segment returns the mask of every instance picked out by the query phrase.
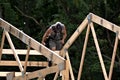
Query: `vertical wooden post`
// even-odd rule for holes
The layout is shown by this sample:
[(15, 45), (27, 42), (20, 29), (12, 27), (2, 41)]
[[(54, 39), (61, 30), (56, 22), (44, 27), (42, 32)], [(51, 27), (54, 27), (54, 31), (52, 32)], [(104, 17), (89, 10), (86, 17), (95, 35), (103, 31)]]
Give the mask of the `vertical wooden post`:
[(24, 74), (26, 74), (26, 70), (28, 58), (29, 58), (30, 46), (28, 46), (27, 52), (25, 60), (24, 69)]
[(60, 76), (62, 76), (62, 80), (65, 80), (64, 70), (59, 73), (63, 75)]
[(118, 39), (119, 41), (118, 37), (118, 33), (116, 33), (116, 37), (114, 47), (112, 58), (111, 64), (109, 72), (109, 80), (111, 80), (112, 76), (114, 63), (116, 54), (116, 52), (118, 44)]
[(65, 55), (66, 53), (66, 58), (68, 62), (69, 70), (70, 70), (71, 80), (75, 80), (72, 68), (72, 66), (70, 62), (70, 57), (69, 59), (68, 51), (66, 51)]
[(93, 36), (93, 37), (95, 44), (98, 54), (98, 55), (102, 69), (105, 80), (108, 80), (108, 78), (107, 74), (103, 60), (100, 49), (96, 35), (93, 25), (92, 21), (90, 24), (90, 25)]
[(53, 80), (57, 80), (58, 75), (60, 72), (58, 70), (58, 73), (57, 71)]
[(79, 70), (78, 76), (77, 80), (80, 80), (82, 72), (83, 65), (85, 56), (87, 44), (88, 43), (88, 39), (90, 31), (90, 27), (88, 23), (88, 25), (86, 35), (83, 48), (81, 60)]
[(1, 62), (2, 55), (2, 51), (5, 39), (5, 32), (3, 30), (2, 40), (0, 50), (0, 60)]
[(7, 76), (7, 80), (13, 80), (15, 76), (15, 72), (10, 72), (12, 73), (8, 73)]
[(8, 32), (6, 31), (5, 30), (5, 34), (7, 38), (11, 48), (12, 48), (13, 53), (17, 62), (21, 72), (23, 72), (23, 68), (19, 58), (15, 50), (15, 48), (10, 37)]
[(66, 60), (66, 64), (65, 75), (64, 73), (65, 77), (65, 80), (69, 80), (69, 62), (70, 61)]
[(57, 78), (59, 73), (61, 77), (62, 75), (62, 80), (69, 80), (69, 62), (70, 61), (66, 60), (65, 68), (66, 69), (60, 72), (58, 70), (58, 73), (57, 71), (53, 80), (57, 80)]
[(62, 80), (69, 80), (69, 67), (68, 60), (66, 60), (65, 70), (61, 71), (62, 76)]

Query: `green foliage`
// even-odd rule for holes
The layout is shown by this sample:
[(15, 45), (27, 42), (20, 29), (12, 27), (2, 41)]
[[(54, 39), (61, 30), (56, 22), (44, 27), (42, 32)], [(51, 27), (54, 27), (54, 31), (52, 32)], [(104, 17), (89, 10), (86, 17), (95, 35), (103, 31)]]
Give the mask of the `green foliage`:
[(4, 19), (9, 22), (14, 24), (14, 25), (18, 23), (16, 21), (18, 20), (18, 16), (14, 10), (14, 9), (11, 8), (11, 4), (7, 3), (4, 5), (3, 4), (4, 12), (4, 17), (5, 15)]

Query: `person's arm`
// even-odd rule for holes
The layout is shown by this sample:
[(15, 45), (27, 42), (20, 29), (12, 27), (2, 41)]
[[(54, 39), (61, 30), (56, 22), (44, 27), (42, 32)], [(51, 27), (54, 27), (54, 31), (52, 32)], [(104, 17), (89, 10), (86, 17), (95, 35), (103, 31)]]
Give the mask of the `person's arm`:
[(62, 34), (63, 32), (62, 44), (64, 44), (64, 42), (67, 36), (67, 34), (65, 26), (63, 28)]
[(42, 40), (42, 44), (45, 45), (45, 42), (51, 31), (51, 27), (50, 29), (49, 27), (43, 36)]

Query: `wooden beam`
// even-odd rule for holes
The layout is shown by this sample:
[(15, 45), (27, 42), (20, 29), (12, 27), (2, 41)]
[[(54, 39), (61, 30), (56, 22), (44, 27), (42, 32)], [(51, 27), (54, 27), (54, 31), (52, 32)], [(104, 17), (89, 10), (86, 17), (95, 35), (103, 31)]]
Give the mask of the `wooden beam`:
[[(16, 37), (24, 43), (28, 45), (30, 41), (30, 45), (29, 46), (34, 49), (36, 50), (46, 57), (50, 60), (51, 60), (55, 63), (57, 64), (62, 63), (64, 63), (65, 59), (58, 55), (53, 51), (49, 49), (37, 41), (26, 34), (22, 31), (21, 31), (12, 25), (0, 18), (0, 24), (1, 22), (0, 27), (2, 27), (3, 28), (10, 33)], [(64, 67), (64, 64), (63, 65)]]
[[(28, 61), (27, 64), (27, 66), (40, 67), (47, 67), (48, 66), (48, 62), (44, 61)], [(7, 61), (3, 60), (1, 61), (0, 62), (0, 66), (18, 66), (17, 62), (15, 61), (9, 61), (5, 60)], [(22, 66), (24, 66), (25, 62), (26, 61), (21, 61)]]
[(60, 72), (59, 71), (57, 72), (56, 73), (53, 80), (57, 80), (58, 75)]
[(27, 64), (29, 56), (30, 48), (29, 46), (28, 46), (26, 54), (25, 62), (24, 67), (24, 75), (26, 72)]
[(61, 51), (60, 50), (60, 55), (64, 57), (65, 55), (65, 51), (70, 47), (80, 34), (86, 27), (86, 26), (88, 23), (88, 21), (86, 17), (84, 20), (79, 26), (73, 34), (66, 43), (63, 47)]
[(81, 78), (82, 71), (83, 67), (84, 60), (86, 52), (87, 45), (89, 36), (90, 30), (90, 25), (88, 24), (86, 35), (83, 48), (82, 55), (80, 63), (79, 71), (77, 80), (80, 80)]
[(66, 56), (66, 57), (68, 61), (69, 67), (71, 78), (73, 80), (75, 80), (72, 68), (70, 61), (70, 60), (67, 50), (73, 43), (77, 38), (80, 34), (85, 28), (88, 23), (87, 16), (82, 23), (81, 22), (81, 26), (80, 24), (79, 26), (72, 36), (70, 38), (63, 47), (61, 51), (60, 50), (60, 55), (64, 57)]
[[(27, 50), (25, 49), (16, 49), (17, 54), (20, 55), (26, 55)], [(13, 53), (12, 49), (3, 49), (2, 52), (2, 54), (13, 54)], [(30, 55), (42, 55), (42, 54), (35, 50), (30, 50), (29, 56)]]
[[(12, 72), (0, 72), (0, 77), (6, 77), (7, 75), (8, 74)], [(21, 76), (21, 72), (15, 72), (15, 76)], [(26, 72), (26, 74), (30, 73), (31, 72)]]
[(73, 72), (72, 67), (69, 56), (68, 51), (66, 51), (65, 55), (66, 53), (66, 58), (68, 62), (66, 63), (68, 64), (71, 77), (71, 80), (75, 80)]
[[(16, 49), (17, 54), (20, 55), (26, 55), (27, 50), (25, 49)], [(2, 52), (2, 54), (13, 54), (13, 53), (12, 49), (3, 49)], [(29, 56), (30, 55), (42, 55), (42, 54), (35, 50), (30, 50)], [(53, 51), (56, 53), (59, 55), (59, 51)]]
[(111, 64), (109, 72), (109, 80), (111, 80), (113, 71), (114, 64), (116, 55), (117, 48), (119, 39), (118, 38), (118, 34), (116, 32), (116, 37), (114, 47), (113, 53), (112, 57)]
[(5, 32), (3, 30), (2, 40), (1, 40), (0, 53), (0, 62), (2, 57), (2, 52), (4, 43), (5, 37)]
[(68, 62), (70, 61), (66, 60), (66, 69), (62, 71), (61, 72), (62, 76), (62, 80), (72, 80), (70, 79), (69, 78), (69, 63)]
[(109, 80), (107, 74), (103, 60), (102, 56), (98, 42), (96, 34), (94, 28), (93, 23), (91, 21), (90, 25), (93, 37), (97, 51), (100, 62), (102, 69), (105, 80)]
[(39, 77), (39, 78), (42, 77), (46, 76), (48, 74), (54, 73), (60, 71), (59, 68), (59, 66), (57, 65), (55, 66), (49, 67), (44, 69), (35, 71), (28, 74), (26, 75), (25, 73), (25, 76), (23, 76), (14, 77), (14, 80), (21, 80), (25, 77), (27, 78), (25, 79), (31, 79)]
[(5, 34), (9, 43), (10, 46), (14, 54), (14, 56), (18, 64), (20, 70), (22, 73), (23, 69), (22, 64), (21, 65), (20, 60), (15, 50), (15, 48), (10, 37), (9, 33), (6, 31), (5, 30)]
[(7, 80), (13, 80), (13, 79), (15, 76), (15, 72), (10, 72), (12, 73), (8, 73), (7, 76)]
[(118, 26), (100, 17), (92, 13), (88, 14), (91, 15), (91, 21), (95, 22), (96, 23), (109, 30), (116, 33), (117, 32), (118, 32), (118, 36), (120, 40), (120, 26)]

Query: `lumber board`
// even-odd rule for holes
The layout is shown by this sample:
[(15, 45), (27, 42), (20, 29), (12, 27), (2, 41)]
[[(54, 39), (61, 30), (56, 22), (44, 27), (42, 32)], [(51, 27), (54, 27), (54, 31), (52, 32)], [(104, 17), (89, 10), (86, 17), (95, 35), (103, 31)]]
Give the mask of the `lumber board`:
[(82, 56), (81, 57), (79, 69), (78, 76), (77, 80), (80, 80), (81, 79), (82, 69), (83, 71), (83, 66), (85, 58), (86, 50), (89, 37), (90, 31), (90, 25), (88, 24), (87, 30), (85, 38), (82, 52)]
[(2, 57), (2, 51), (5, 39), (5, 34), (3, 30), (3, 32), (2, 39), (0, 49), (0, 61)]
[(111, 63), (109, 71), (109, 80), (111, 80), (113, 71), (114, 64), (116, 55), (118, 44), (119, 40), (117, 34), (116, 36), (114, 46), (112, 57)]
[[(16, 49), (17, 54), (20, 55), (26, 55), (27, 49)], [(2, 49), (2, 54), (13, 54), (13, 53), (12, 49)], [(30, 55), (42, 55), (42, 54), (35, 50), (30, 50), (29, 56)], [(59, 51), (53, 51), (58, 54), (59, 54)]]
[[(27, 50), (25, 49), (15, 49), (18, 55), (26, 55)], [(2, 54), (13, 54), (13, 53), (12, 49), (2, 49)], [(29, 56), (30, 55), (42, 55), (42, 54), (35, 50), (30, 50)], [(58, 54), (59, 54), (59, 51), (53, 51)]]
[(67, 50), (66, 52), (65, 55), (66, 53), (66, 58), (68, 62), (67, 61), (68, 64), (71, 77), (71, 80), (75, 80), (75, 78), (73, 72), (72, 66), (70, 60), (69, 54)]
[(29, 45), (27, 49), (26, 56), (24, 66), (24, 75), (26, 73), (27, 65), (29, 57), (30, 48)]
[[(25, 49), (16, 49), (17, 54), (20, 55), (26, 55), (27, 50)], [(13, 51), (10, 49), (3, 49), (2, 52), (2, 54), (13, 54)], [(35, 50), (30, 50), (30, 54), (28, 55), (42, 55), (42, 54)]]
[(22, 31), (18, 29), (4, 20), (0, 18), (0, 27), (4, 28), (4, 29), (16, 37), (20, 40), (27, 45), (28, 45), (39, 52), (50, 60), (51, 60), (55, 63), (57, 64), (61, 63), (65, 63), (65, 59), (58, 55), (54, 52), (43, 45), (37, 41), (26, 34)]
[(64, 51), (68, 49), (70, 47), (80, 34), (86, 27), (86, 26), (88, 23), (87, 16), (84, 20), (79, 26), (73, 34), (66, 43), (63, 47), (61, 51), (60, 50), (60, 54), (64, 56), (65, 54), (65, 52)]
[(7, 76), (7, 80), (13, 80), (13, 79), (15, 76), (15, 72), (10, 72), (12, 73), (8, 73)]
[(20, 76), (14, 77), (14, 80), (22, 80), (24, 78), (31, 79), (39, 77), (39, 78), (42, 77), (46, 76), (48, 74), (54, 73), (60, 71), (59, 68), (59, 66), (57, 65), (55, 66), (49, 67), (44, 69), (35, 71), (28, 74), (23, 77), (24, 76)]
[(106, 20), (92, 13), (88, 14), (91, 16), (91, 21), (98, 24), (99, 25), (100, 25), (105, 28), (113, 32), (118, 34), (119, 40), (120, 38), (120, 26), (118, 26), (115, 24), (113, 24), (113, 23)]
[(87, 18), (84, 19), (84, 20), (79, 26), (70, 38), (64, 46), (63, 48), (64, 48), (68, 49), (76, 39), (84, 29), (85, 29), (88, 22)]
[(20, 64), (20, 60), (17, 53), (16, 53), (14, 45), (12, 41), (8, 32), (6, 31), (5, 30), (5, 34), (9, 44), (13, 52), (15, 58), (18, 64), (20, 71), (23, 71), (23, 67), (21, 63)]
[(94, 41), (97, 51), (99, 59), (101, 66), (102, 70), (105, 80), (109, 80), (107, 74), (104, 62), (102, 56), (98, 42), (96, 34), (94, 28), (93, 23), (90, 23), (90, 25), (93, 37)]
[[(8, 74), (12, 72), (0, 72), (0, 77), (6, 77), (7, 75)], [(19, 76), (23, 73), (20, 72), (15, 72), (15, 76)], [(26, 72), (26, 74), (30, 73), (31, 72)]]
[[(48, 62), (46, 61), (28, 61), (27, 64), (27, 66), (42, 67), (47, 67), (48, 66)], [(18, 63), (15, 61), (11, 61), (3, 60), (1, 61), (0, 62), (0, 66), (18, 66)], [(24, 66), (25, 62), (26, 61), (21, 61), (22, 66)]]
[(69, 63), (67, 59), (66, 62), (66, 69), (60, 72), (62, 73), (59, 74), (62, 74), (62, 80), (70, 80), (69, 77)]

